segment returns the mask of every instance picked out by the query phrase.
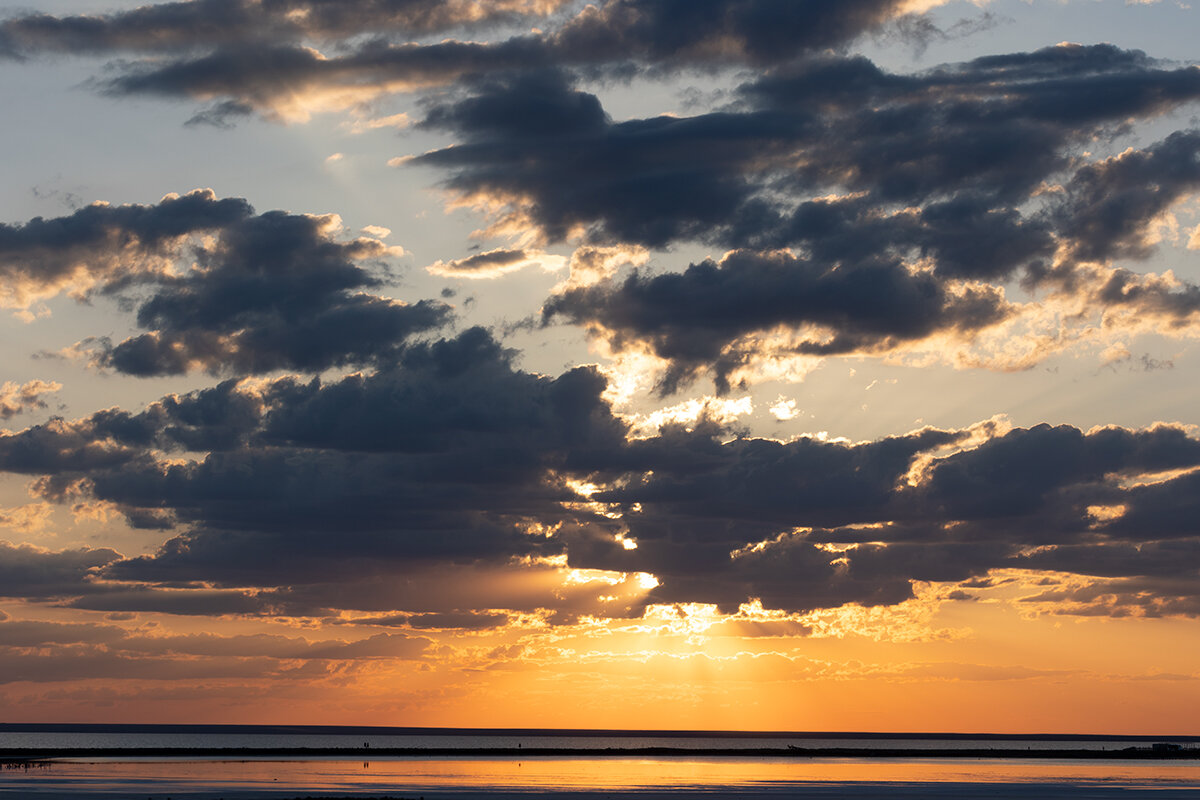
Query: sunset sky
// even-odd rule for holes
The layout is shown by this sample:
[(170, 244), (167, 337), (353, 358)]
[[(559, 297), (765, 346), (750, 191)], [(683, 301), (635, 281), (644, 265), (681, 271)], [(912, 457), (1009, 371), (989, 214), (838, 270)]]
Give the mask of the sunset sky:
[(1181, 0), (364, 0), (0, 0), (0, 149), (0, 722), (172, 722), (524, 727), (1199, 734), (1200, 686), (1200, 12)]

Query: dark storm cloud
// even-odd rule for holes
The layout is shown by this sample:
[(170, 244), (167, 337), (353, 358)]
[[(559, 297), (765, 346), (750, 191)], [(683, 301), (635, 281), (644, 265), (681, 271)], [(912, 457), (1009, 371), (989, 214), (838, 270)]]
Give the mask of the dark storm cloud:
[[(210, 190), (199, 190), (182, 197), (168, 197), (156, 206), (90, 206), (67, 217), (0, 227), (0, 280), (6, 293), (17, 303), (67, 290), (83, 296), (97, 292), (118, 296), (137, 306), (137, 324), (147, 332), (114, 344), (105, 339), (84, 341), (99, 365), (137, 376), (180, 374), (199, 368), (212, 373), (254, 374), (283, 369), (317, 372), (330, 367), (392, 359), (410, 336), (442, 325), (449, 315), (446, 305), (430, 301), (409, 305), (368, 293), (384, 281), (361, 263), (381, 260), (392, 251), (375, 239), (335, 240), (336, 219), (274, 211), (256, 215), (244, 200), (218, 200)], [(195, 238), (202, 233), (211, 235), (208, 242)], [(177, 267), (185, 258), (191, 267)]]
[(448, 0), (229, 0), (194, 0), (143, 5), (129, 10), (102, 15), (78, 15), (58, 17), (48, 14), (13, 15), (0, 23), (0, 56), (27, 57), (45, 53), (68, 53), (172, 52), (236, 43), (340, 39), (363, 35), (377, 36), (383, 34), (422, 35), (485, 22), (499, 22), (548, 13), (562, 5), (564, 0)]
[(620, 348), (631, 342), (647, 342), (656, 354), (672, 363), (660, 387), (668, 393), (712, 364), (719, 391), (728, 390), (728, 373), (755, 352), (759, 345), (750, 341), (739, 352), (738, 339), (783, 325), (804, 332), (809, 325), (818, 327), (788, 349), (798, 354), (825, 355), (891, 350), (900, 344), (946, 331), (963, 337), (1004, 320), (1011, 312), (1000, 290), (980, 289), (952, 295), (932, 274), (910, 272), (895, 262), (849, 264), (836, 271), (786, 252), (737, 251), (726, 255), (719, 264), (709, 261), (691, 265), (684, 273), (644, 277), (636, 272), (619, 285), (605, 284), (568, 290), (549, 299), (542, 309), (546, 321), (561, 315), (576, 324), (597, 327)]
[(699, 527), (708, 519), (718, 524), (721, 538), (729, 535), (722, 520), (758, 521), (773, 528), (779, 525), (836, 525), (887, 519), (885, 508), (916, 454), (956, 442), (963, 434), (932, 429), (857, 445), (803, 438), (790, 442), (747, 438), (721, 443), (722, 430), (702, 427), (689, 432), (669, 429), (654, 438), (631, 441), (621, 466), (651, 476), (645, 480), (631, 481), (594, 496), (604, 502), (654, 504), (672, 516), (693, 517)]

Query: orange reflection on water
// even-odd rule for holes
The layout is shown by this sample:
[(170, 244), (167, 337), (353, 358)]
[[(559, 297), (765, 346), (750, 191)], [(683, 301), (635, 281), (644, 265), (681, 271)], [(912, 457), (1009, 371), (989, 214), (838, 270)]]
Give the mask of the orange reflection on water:
[(91, 788), (101, 791), (128, 790), (143, 794), (216, 791), (243, 792), (290, 789), (308, 792), (479, 790), (498, 790), (539, 792), (556, 789), (622, 791), (726, 787), (769, 790), (813, 784), (864, 783), (1051, 783), (1177, 787), (1200, 786), (1200, 765), (1195, 762), (1038, 761), (1034, 762), (978, 759), (906, 760), (827, 759), (537, 758), (527, 760), (442, 758), (428, 759), (253, 761), (175, 761), (157, 758), (137, 761), (61, 761), (46, 769), (0, 775), (0, 794), (25, 788), (43, 793)]

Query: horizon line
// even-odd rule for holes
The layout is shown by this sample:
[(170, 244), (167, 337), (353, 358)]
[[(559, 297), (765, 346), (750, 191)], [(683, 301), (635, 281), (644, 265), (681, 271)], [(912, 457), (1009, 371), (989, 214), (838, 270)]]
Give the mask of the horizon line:
[(567, 736), (618, 736), (632, 738), (705, 738), (710, 737), (733, 738), (924, 739), (1070, 741), (1093, 741), (1116, 740), (1141, 741), (1176, 739), (1200, 741), (1200, 733), (1121, 734), (956, 732), (942, 731), (824, 731), (578, 728), (405, 726), (250, 723), (47, 723), (0, 722), (0, 732), (212, 732), (248, 732), (308, 734), (373, 732), (377, 735), (514, 735), (538, 737)]

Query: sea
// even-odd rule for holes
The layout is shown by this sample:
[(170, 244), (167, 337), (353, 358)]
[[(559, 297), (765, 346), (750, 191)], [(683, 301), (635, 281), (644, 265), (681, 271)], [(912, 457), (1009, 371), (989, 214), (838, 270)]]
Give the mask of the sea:
[(1200, 748), (1200, 737), (834, 733), (506, 730), (301, 726), (71, 725), (0, 724), (0, 797), (63, 800), (80, 797), (162, 800), (257, 800), (261, 798), (391, 798), (452, 800), (523, 798), (793, 798), (1111, 798), (1115, 800), (1200, 800), (1200, 759), (1134, 760), (1105, 756), (1106, 751)]

